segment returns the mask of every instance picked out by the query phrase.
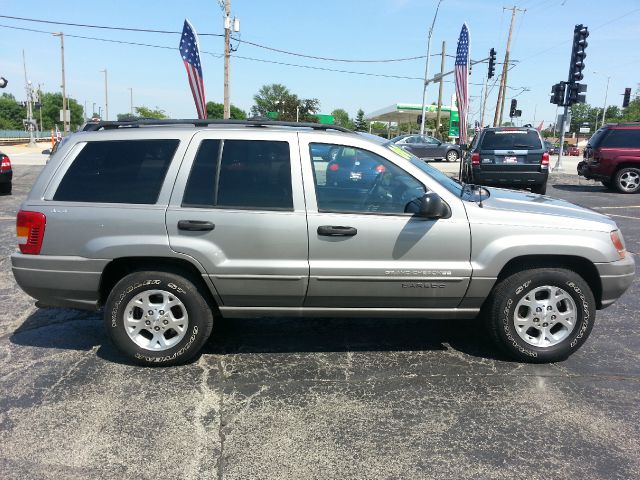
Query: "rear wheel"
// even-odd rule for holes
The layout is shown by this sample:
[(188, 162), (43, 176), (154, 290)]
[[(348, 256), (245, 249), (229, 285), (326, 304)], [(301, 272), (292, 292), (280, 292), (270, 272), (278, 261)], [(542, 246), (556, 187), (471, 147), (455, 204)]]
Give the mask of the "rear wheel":
[(571, 270), (560, 268), (533, 268), (510, 275), (496, 285), (489, 300), (485, 313), (488, 329), (493, 339), (499, 347), (516, 360), (534, 363), (544, 363), (564, 360), (580, 348), (590, 334), (595, 318), (595, 300), (589, 287), (579, 275)]
[(0, 184), (0, 194), (6, 195), (11, 194), (12, 190), (12, 184), (10, 183), (4, 183)]
[(459, 156), (456, 150), (451, 150), (446, 153), (446, 160), (449, 162), (454, 162), (458, 161)]
[(185, 363), (198, 353), (210, 335), (213, 323), (213, 315), (205, 299), (196, 286), (189, 280), (179, 275), (165, 272), (144, 271), (129, 274), (117, 283), (110, 293), (105, 306), (104, 320), (108, 335), (116, 346), (125, 354), (137, 363), (150, 366), (169, 366)]
[(546, 181), (545, 183), (533, 186), (530, 190), (534, 193), (543, 195), (546, 194), (547, 185)]
[(621, 193), (635, 193), (640, 191), (640, 169), (632, 167), (626, 167), (628, 168), (623, 168), (616, 172), (614, 179), (614, 187)]

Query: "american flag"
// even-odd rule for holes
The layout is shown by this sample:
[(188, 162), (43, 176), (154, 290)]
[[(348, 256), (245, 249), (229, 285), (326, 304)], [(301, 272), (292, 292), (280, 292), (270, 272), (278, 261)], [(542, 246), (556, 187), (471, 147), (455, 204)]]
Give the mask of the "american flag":
[(188, 77), (189, 84), (193, 95), (198, 117), (200, 119), (207, 119), (205, 96), (199, 50), (197, 35), (189, 21), (185, 19), (179, 50), (185, 65)]
[(456, 59), (454, 68), (455, 74), (456, 93), (458, 106), (459, 120), (459, 133), (460, 143), (466, 143), (467, 139), (468, 92), (469, 56), (469, 34), (466, 22), (462, 27), (458, 42)]

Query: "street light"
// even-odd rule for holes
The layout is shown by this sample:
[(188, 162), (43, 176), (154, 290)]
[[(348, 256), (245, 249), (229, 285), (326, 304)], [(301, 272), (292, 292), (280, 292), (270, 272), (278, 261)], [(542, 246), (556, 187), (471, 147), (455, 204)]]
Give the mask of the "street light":
[(107, 70), (106, 68), (102, 70), (99, 71), (104, 73), (105, 91), (105, 119), (107, 122), (109, 118), (108, 103), (108, 97), (107, 76)]
[[(606, 116), (607, 99), (609, 83), (611, 77), (607, 75), (607, 80), (605, 92), (604, 104), (601, 125), (604, 125)], [(596, 117), (596, 124), (593, 130), (597, 130), (597, 115)], [(593, 74), (598, 74), (598, 72), (594, 70)]]
[(65, 78), (64, 55), (64, 32), (51, 33), (54, 36), (60, 37), (61, 45), (61, 62), (62, 82), (61, 86), (62, 90), (62, 97), (63, 103), (62, 107), (63, 113), (63, 134), (68, 133), (69, 129), (67, 118), (67, 102), (66, 91)]
[(429, 30), (428, 35), (428, 40), (426, 61), (425, 68), (423, 91), (422, 100), (422, 106), (421, 113), (422, 111), (421, 127), (420, 134), (424, 135), (426, 115), (426, 95), (428, 83), (427, 82), (429, 71), (430, 54), (431, 40), (433, 32), (434, 27), (439, 9), (442, 0), (439, 0), (437, 5), (432, 24)]

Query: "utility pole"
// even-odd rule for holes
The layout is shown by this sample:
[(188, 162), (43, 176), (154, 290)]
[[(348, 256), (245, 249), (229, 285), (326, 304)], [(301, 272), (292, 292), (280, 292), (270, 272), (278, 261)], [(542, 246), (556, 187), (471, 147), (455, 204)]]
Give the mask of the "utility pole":
[(602, 120), (602, 125), (606, 124), (605, 123), (605, 119), (607, 104), (607, 97), (608, 93), (609, 83), (611, 77), (609, 76), (607, 76), (607, 82), (606, 86), (604, 102)]
[(224, 22), (225, 32), (224, 66), (224, 100), (223, 119), (230, 119), (230, 99), (229, 76), (230, 54), (230, 39), (231, 31), (230, 8), (230, 0), (224, 0), (224, 6), (225, 18)]
[(61, 59), (62, 81), (61, 87), (62, 89), (62, 97), (63, 103), (62, 107), (63, 113), (63, 135), (66, 135), (69, 131), (69, 125), (67, 119), (67, 111), (68, 109), (66, 93), (65, 77), (64, 56), (64, 32), (59, 32), (57, 33), (53, 33), (54, 36), (60, 37), (61, 43)]
[(25, 52), (23, 49), (23, 62), (25, 81), (26, 98), (27, 114), (27, 126), (29, 133), (29, 139), (30, 137), (29, 146), (35, 146), (33, 118), (32, 103), (33, 105), (33, 96), (32, 85), (27, 76), (26, 63)]
[(42, 108), (42, 88), (40, 82), (38, 85), (38, 100), (39, 106), (40, 126), (40, 132), (43, 132)]
[(106, 69), (99, 71), (104, 73), (105, 93), (105, 120), (109, 120), (108, 99), (108, 92), (107, 73), (107, 69), (105, 68)]
[(496, 127), (501, 125), (505, 99), (505, 93), (507, 80), (507, 76), (510, 54), (510, 48), (513, 30), (517, 11), (526, 12), (526, 9), (522, 10), (517, 8), (517, 4), (510, 8), (503, 7), (503, 10), (512, 10), (512, 16), (510, 25), (503, 66), (502, 74), (494, 118), (493, 126)]
[(445, 50), (446, 44), (444, 40), (442, 43), (441, 66), (439, 86), (438, 105), (436, 120), (436, 129), (438, 133), (440, 132), (441, 120), (442, 95), (443, 93), (443, 81), (442, 76), (445, 72), (444, 73), (445, 67)]
[(422, 110), (421, 108), (422, 115), (420, 135), (424, 135), (425, 128), (426, 114), (426, 96), (428, 83), (430, 55), (431, 40), (440, 5), (443, 0), (439, 0), (437, 5), (432, 24), (429, 30), (428, 35), (428, 40), (425, 70), (423, 90), (422, 101)]
[(129, 87), (130, 93), (130, 114), (133, 115), (133, 91), (132, 87)]

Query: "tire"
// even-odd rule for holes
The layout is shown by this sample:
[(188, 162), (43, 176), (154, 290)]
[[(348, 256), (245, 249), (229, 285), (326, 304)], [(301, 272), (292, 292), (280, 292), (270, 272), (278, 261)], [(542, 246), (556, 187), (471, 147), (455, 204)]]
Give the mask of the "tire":
[[(191, 281), (177, 274), (154, 271), (142, 271), (127, 275), (116, 284), (110, 293), (104, 309), (104, 320), (107, 334), (118, 349), (138, 364), (148, 366), (169, 366), (183, 364), (196, 356), (211, 334), (213, 323), (213, 314), (203, 295)], [(168, 301), (173, 305), (167, 309), (161, 309)]]
[[(560, 268), (538, 268), (534, 267), (511, 275), (500, 281), (495, 287), (489, 299), (484, 314), (490, 336), (499, 347), (515, 360), (531, 363), (546, 363), (564, 360), (580, 348), (590, 334), (595, 318), (595, 300), (589, 287), (579, 275), (571, 270)], [(551, 294), (562, 295), (561, 301), (550, 302)], [(565, 323), (557, 319), (562, 316), (568, 317)]]
[(545, 182), (545, 183), (533, 186), (531, 189), (532, 193), (534, 193), (542, 195), (546, 194), (547, 186), (547, 182)]
[(0, 194), (5, 195), (10, 195), (12, 191), (12, 183), (3, 183), (1, 184), (0, 185)]
[(459, 154), (455, 150), (451, 150), (447, 152), (445, 158), (447, 162), (457, 162), (459, 158)]
[(613, 184), (617, 191), (621, 193), (635, 193), (640, 191), (640, 168), (628, 167), (627, 168), (623, 168), (617, 171), (614, 177)]

